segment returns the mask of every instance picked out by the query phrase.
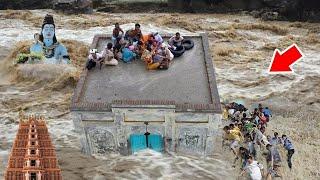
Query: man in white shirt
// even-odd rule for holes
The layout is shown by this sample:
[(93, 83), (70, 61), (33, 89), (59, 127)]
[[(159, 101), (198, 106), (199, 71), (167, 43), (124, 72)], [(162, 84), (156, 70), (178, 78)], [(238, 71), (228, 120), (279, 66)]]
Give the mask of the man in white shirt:
[(175, 35), (176, 36), (172, 36), (169, 40), (169, 45), (173, 47), (174, 49), (180, 46), (182, 46), (182, 42), (184, 39), (180, 34), (178, 31)]
[(118, 65), (118, 61), (114, 58), (113, 48), (113, 44), (112, 43), (108, 43), (104, 50), (103, 51), (101, 55), (104, 59), (104, 64), (107, 65), (114, 66)]
[(88, 58), (86, 65), (86, 67), (89, 71), (90, 70), (95, 67), (98, 62), (100, 64), (103, 60), (103, 59), (102, 55), (97, 52), (97, 49), (91, 49)]
[(260, 165), (256, 160), (255, 162), (252, 156), (249, 156), (248, 161), (248, 163), (246, 167), (245, 166), (243, 170), (240, 174), (241, 177), (246, 171), (248, 173), (251, 180), (261, 180), (262, 178), (261, 169), (263, 169), (262, 165)]

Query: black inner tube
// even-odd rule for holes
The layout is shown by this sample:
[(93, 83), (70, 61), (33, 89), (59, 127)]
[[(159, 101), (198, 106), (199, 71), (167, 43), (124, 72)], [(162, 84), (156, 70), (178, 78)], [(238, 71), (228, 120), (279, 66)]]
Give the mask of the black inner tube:
[(193, 48), (194, 46), (194, 42), (191, 40), (187, 39), (182, 41), (182, 45), (184, 46), (185, 50), (189, 50)]

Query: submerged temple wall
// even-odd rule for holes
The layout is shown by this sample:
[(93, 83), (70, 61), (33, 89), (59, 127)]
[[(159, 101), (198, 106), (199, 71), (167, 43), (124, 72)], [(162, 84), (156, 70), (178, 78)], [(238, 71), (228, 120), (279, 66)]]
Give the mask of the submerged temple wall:
[(203, 113), (190, 113), (186, 112), (176, 113), (174, 108), (169, 106), (157, 107), (155, 109), (151, 106), (137, 109), (133, 107), (121, 108), (117, 107), (113, 108), (111, 112), (103, 112), (81, 111), (73, 112), (75, 129), (81, 136), (82, 151), (88, 154), (106, 154), (112, 152), (119, 152), (124, 155), (132, 154), (129, 141), (130, 134), (144, 134), (146, 131), (146, 126), (143, 122), (148, 122), (148, 132), (152, 134), (160, 134), (163, 138), (165, 152), (173, 152), (196, 155), (212, 155), (215, 149), (216, 144), (215, 142), (218, 137), (219, 131), (219, 126), (221, 122), (221, 114)]

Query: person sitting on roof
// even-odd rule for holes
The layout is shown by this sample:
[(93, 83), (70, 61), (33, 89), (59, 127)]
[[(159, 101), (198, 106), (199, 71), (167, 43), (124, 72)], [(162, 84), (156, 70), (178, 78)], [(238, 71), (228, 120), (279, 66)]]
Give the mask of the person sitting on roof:
[(152, 52), (151, 52), (146, 49), (145, 49), (141, 57), (141, 58), (146, 64), (147, 70), (153, 70), (158, 69), (159, 65), (160, 67), (160, 62), (156, 62), (154, 61)]
[(142, 41), (138, 41), (138, 42), (135, 47), (134, 52), (138, 55), (136, 56), (141, 57), (145, 49), (145, 46), (143, 42)]
[(113, 49), (114, 51), (114, 58), (119, 61), (120, 60), (122, 60), (122, 50), (121, 52), (122, 48), (121, 44), (116, 44)]
[(150, 41), (154, 41), (154, 37), (153, 34), (144, 34), (146, 35), (142, 35), (141, 40), (144, 44), (146, 44)]
[(90, 70), (95, 67), (97, 63), (99, 63), (101, 67), (101, 61), (102, 63), (103, 59), (102, 55), (97, 52), (97, 49), (91, 49), (88, 58), (86, 65), (86, 67), (89, 71)]
[(162, 37), (161, 36), (158, 32), (154, 32), (156, 33), (152, 33), (155, 40), (156, 41), (157, 41), (160, 46), (163, 42), (164, 42)]
[(169, 45), (173, 47), (173, 49), (175, 49), (181, 46), (182, 46), (182, 42), (184, 39), (180, 34), (178, 31), (175, 35), (176, 36), (172, 36), (169, 40)]
[(174, 56), (168, 48), (168, 45), (164, 43), (162, 43), (160, 47), (162, 47), (158, 50), (157, 54), (158, 53), (162, 58), (167, 59), (170, 61), (173, 60)]
[(105, 48), (102, 53), (102, 57), (104, 58), (104, 64), (107, 65), (114, 66), (118, 65), (118, 61), (114, 58), (113, 48), (113, 44), (112, 43), (108, 43), (106, 47)]
[(134, 47), (132, 44), (131, 46), (123, 48), (122, 51), (122, 59), (125, 63), (129, 63), (134, 60), (135, 60), (136, 56), (136, 53), (133, 52), (134, 48)]
[[(112, 40), (112, 41), (114, 45), (118, 44), (118, 42), (122, 37), (124, 33), (124, 32), (120, 27), (119, 23), (115, 23), (115, 28), (113, 29)], [(120, 33), (121, 31), (121, 35)]]
[(142, 33), (140, 28), (140, 24), (136, 23), (138, 24), (135, 24), (135, 28), (127, 31), (125, 35), (125, 39), (130, 41), (131, 42), (135, 42), (140, 40), (142, 36)]

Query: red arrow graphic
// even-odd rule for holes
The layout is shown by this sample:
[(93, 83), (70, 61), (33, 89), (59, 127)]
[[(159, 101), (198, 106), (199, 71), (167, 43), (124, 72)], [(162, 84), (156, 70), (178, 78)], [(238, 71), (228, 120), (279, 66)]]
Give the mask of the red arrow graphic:
[(293, 44), (284, 51), (281, 54), (280, 52), (277, 48), (274, 52), (274, 54), (270, 65), (269, 72), (271, 73), (288, 72), (292, 72), (292, 69), (289, 67), (292, 65), (296, 62), (303, 57), (303, 55), (300, 50), (296, 44)]

